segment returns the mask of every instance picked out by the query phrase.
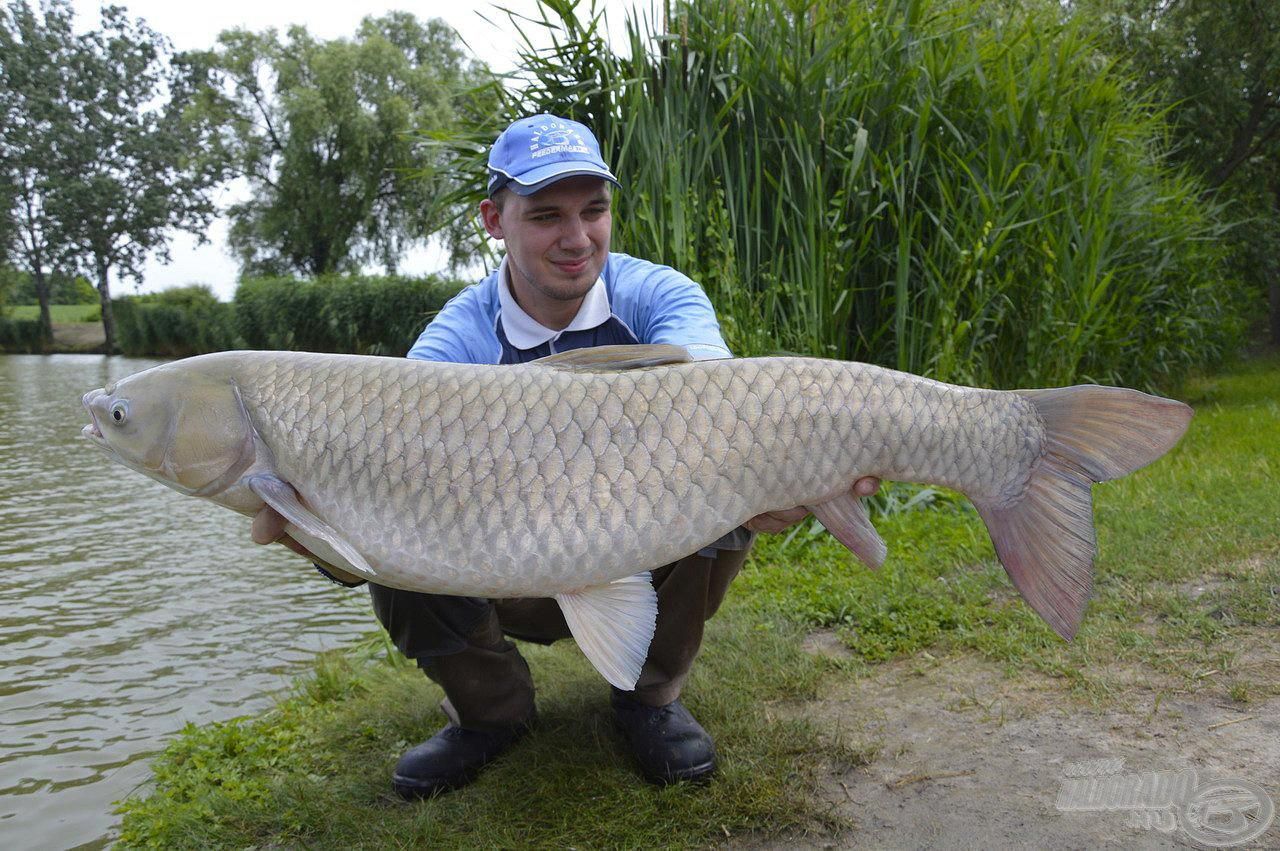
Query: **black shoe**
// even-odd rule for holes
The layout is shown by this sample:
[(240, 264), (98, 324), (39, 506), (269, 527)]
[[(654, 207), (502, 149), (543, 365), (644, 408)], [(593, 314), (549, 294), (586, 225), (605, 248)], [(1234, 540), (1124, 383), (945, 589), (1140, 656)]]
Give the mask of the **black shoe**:
[(695, 781), (709, 778), (716, 770), (716, 754), (713, 740), (678, 700), (661, 707), (652, 707), (634, 700), (628, 693), (613, 689), (611, 700), (616, 727), (626, 740), (646, 780), (661, 786), (683, 781)]
[(406, 800), (420, 799), (463, 786), (472, 781), (482, 768), (500, 755), (526, 734), (531, 722), (496, 732), (469, 729), (450, 723), (431, 738), (403, 754), (396, 766), (392, 780), (395, 791)]

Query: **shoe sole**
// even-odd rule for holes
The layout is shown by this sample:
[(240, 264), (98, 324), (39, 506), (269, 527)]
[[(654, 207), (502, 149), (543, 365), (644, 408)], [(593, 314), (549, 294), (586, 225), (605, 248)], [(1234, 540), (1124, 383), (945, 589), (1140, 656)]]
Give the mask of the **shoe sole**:
[(410, 802), (429, 799), (465, 786), (474, 780), (478, 772), (464, 777), (425, 784), (397, 774), (392, 775), (392, 785), (395, 792), (403, 799)]

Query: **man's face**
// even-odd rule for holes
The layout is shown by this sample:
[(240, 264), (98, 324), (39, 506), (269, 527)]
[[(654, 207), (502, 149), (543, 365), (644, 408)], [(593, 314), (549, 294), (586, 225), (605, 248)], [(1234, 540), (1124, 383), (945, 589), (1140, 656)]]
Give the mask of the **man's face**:
[(611, 220), (609, 184), (603, 179), (591, 176), (579, 176), (560, 180), (530, 197), (508, 192), (502, 210), (491, 200), (482, 201), (481, 212), (486, 229), (493, 238), (504, 240), (513, 293), (522, 307), (538, 318), (535, 308), (541, 305), (554, 309), (582, 299), (599, 277), (606, 262), (610, 244)]

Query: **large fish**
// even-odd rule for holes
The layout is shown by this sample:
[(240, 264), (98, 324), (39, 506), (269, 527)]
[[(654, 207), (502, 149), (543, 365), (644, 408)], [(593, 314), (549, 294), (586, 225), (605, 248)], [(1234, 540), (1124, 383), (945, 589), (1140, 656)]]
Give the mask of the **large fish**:
[(386, 358), (283, 352), (231, 352), (200, 356), (155, 367), (83, 396), (93, 421), (83, 432), (115, 460), (186, 494), (251, 515), (268, 503), (289, 520), (288, 533), (329, 563), (387, 586), (425, 592), (486, 597), (554, 596), (583, 652), (614, 686), (632, 688), (648, 651), (656, 616), (656, 598), (646, 571), (693, 553), (760, 513), (804, 506), (867, 565), (879, 566), (886, 549), (850, 487), (861, 476), (939, 484), (966, 494), (987, 524), (999, 558), (1025, 600), (1064, 638), (1074, 636), (1090, 592), (1095, 551), (1090, 485), (1129, 473), (1166, 453), (1184, 433), (1192, 412), (1185, 404), (1125, 389), (1087, 386), (1042, 390), (995, 391), (956, 386), (860, 363), (786, 357), (689, 362), (682, 348), (640, 346), (578, 350), (520, 366), (459, 365)]

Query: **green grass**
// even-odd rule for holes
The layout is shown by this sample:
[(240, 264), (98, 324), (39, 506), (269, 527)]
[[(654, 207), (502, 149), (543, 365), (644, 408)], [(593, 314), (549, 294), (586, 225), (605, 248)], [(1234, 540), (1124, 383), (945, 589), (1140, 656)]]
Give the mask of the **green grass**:
[(639, 779), (612, 733), (605, 685), (572, 645), (525, 648), (539, 686), (540, 722), (533, 735), (465, 791), (412, 807), (394, 800), (387, 780), (399, 753), (441, 727), (440, 691), (404, 661), (363, 662), (350, 656), (330, 655), (274, 711), (262, 717), (184, 730), (154, 763), (154, 794), (126, 801), (121, 847), (204, 847), (272, 845), (338, 847), (659, 847), (684, 845), (747, 832), (825, 825), (825, 808), (807, 797), (812, 781), (809, 755), (817, 749), (817, 733), (804, 719), (781, 717), (768, 708), (776, 701), (814, 695), (821, 665), (800, 651), (796, 627), (739, 613), (711, 623), (709, 646), (688, 689), (687, 705), (715, 731), (724, 769), (711, 786), (658, 789)]
[(1273, 357), (1244, 365), (1231, 373), (1190, 383), (1184, 396), (1198, 409), (1187, 435), (1167, 457), (1132, 476), (1093, 488), (1099, 550), (1094, 594), (1076, 641), (1063, 643), (1017, 596), (995, 557), (983, 524), (964, 499), (952, 498), (936, 511), (895, 514), (876, 522), (891, 555), (878, 576), (859, 566), (848, 552), (824, 535), (801, 547), (778, 536), (757, 546), (751, 568), (740, 581), (759, 608), (814, 625), (835, 627), (853, 652), (869, 664), (936, 645), (953, 652), (976, 652), (1018, 671), (1028, 667), (1065, 679), (1097, 698), (1115, 689), (1110, 666), (1135, 667), (1194, 688), (1199, 673), (1213, 668), (1230, 677), (1243, 638), (1251, 628), (1280, 626), (1280, 487), (1280, 359)]
[[(1257, 665), (1258, 651), (1274, 654), (1280, 609), (1280, 490), (1275, 485), (1280, 450), (1280, 357), (1272, 356), (1193, 383), (1183, 395), (1198, 408), (1188, 436), (1170, 456), (1124, 480), (1095, 488), (1100, 553), (1094, 597), (1075, 643), (1061, 642), (1014, 593), (975, 514), (962, 499), (944, 495), (931, 511), (899, 510), (876, 520), (891, 555), (880, 572), (867, 571), (836, 543), (807, 529), (763, 540), (714, 621), (684, 700), (717, 738), (723, 774), (708, 786), (657, 790), (639, 780), (610, 730), (605, 686), (570, 643), (525, 649), (539, 686), (540, 724), (530, 738), (466, 789), (423, 804), (405, 805), (392, 798), (388, 778), (398, 754), (440, 726), (439, 691), (376, 639), (347, 655), (327, 656), (273, 712), (257, 717), (183, 731), (153, 764), (154, 784), (125, 803), (121, 847), (315, 846), (328, 847), (682, 847), (711, 844), (747, 833), (759, 838), (835, 827), (819, 794), (816, 766), (833, 763), (859, 764), (876, 759), (876, 742), (843, 741), (808, 720), (803, 708), (829, 678), (875, 677), (886, 660), (969, 655), (994, 660), (1012, 677), (1034, 676), (1080, 701), (1123, 703), (1139, 695), (1202, 691), (1242, 706), (1280, 693), (1275, 665)], [(800, 649), (802, 635), (816, 626), (833, 627), (855, 655), (847, 662), (811, 657)], [(905, 492), (892, 491), (885, 502), (902, 510)]]
[[(100, 306), (96, 304), (75, 304), (73, 305), (51, 305), (50, 309), (52, 322), (60, 324), (65, 323), (101, 322)], [(16, 319), (37, 319), (39, 315), (39, 305), (15, 305), (8, 308), (7, 312), (10, 317)]]

